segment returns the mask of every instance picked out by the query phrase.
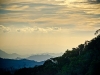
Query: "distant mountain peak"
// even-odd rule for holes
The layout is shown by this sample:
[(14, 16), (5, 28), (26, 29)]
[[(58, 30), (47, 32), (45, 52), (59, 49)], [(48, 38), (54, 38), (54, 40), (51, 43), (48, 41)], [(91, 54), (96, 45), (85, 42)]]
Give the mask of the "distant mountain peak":
[(18, 57), (19, 56), (21, 55), (15, 54), (17, 53), (9, 54), (4, 51), (0, 49), (0, 57), (3, 58), (14, 59)]

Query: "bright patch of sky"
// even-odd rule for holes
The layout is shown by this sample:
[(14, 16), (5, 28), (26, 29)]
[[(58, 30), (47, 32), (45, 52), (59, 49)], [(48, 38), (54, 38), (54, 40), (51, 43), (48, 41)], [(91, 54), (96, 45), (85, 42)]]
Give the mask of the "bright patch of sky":
[(38, 0), (0, 0), (0, 49), (1, 49), (9, 53), (27, 54), (46, 53), (55, 53), (64, 52), (67, 50), (65, 49), (70, 49), (82, 43), (84, 43), (85, 40), (89, 40), (93, 38), (94, 36), (94, 32), (98, 29), (100, 28), (100, 0), (94, 0), (90, 1), (84, 0), (42, 0), (44, 1)]

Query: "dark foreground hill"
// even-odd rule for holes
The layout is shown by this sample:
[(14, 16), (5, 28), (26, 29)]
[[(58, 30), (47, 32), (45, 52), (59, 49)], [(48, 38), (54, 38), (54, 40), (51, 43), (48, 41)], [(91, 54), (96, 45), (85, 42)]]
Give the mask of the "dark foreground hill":
[[(73, 48), (71, 49), (73, 50), (66, 50), (66, 51), (62, 56), (54, 58), (48, 59), (47, 62), (46, 60), (44, 64), (40, 66), (36, 66), (33, 68), (23, 68), (15, 71), (12, 75), (100, 75), (100, 35), (98, 35), (98, 36), (94, 38), (90, 41), (86, 41), (85, 44), (81, 44), (77, 46), (79, 47)], [(11, 75), (9, 71), (4, 71), (6, 72), (1, 71), (4, 72), (1, 74), (6, 73), (8, 75), (8, 74)]]
[(0, 68), (3, 69), (9, 69), (7, 70), (12, 69), (18, 69), (23, 68), (27, 67), (25, 68), (34, 67), (36, 65), (41, 65), (45, 62), (44, 61), (40, 62), (37, 62), (33, 60), (21, 59), (21, 60), (7, 59), (0, 58)]

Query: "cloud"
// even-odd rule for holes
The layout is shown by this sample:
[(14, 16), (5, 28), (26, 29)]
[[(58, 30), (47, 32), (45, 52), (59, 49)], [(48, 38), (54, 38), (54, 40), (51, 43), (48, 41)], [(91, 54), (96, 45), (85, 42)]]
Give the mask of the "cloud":
[(42, 3), (51, 4), (49, 3), (54, 4), (59, 4), (64, 2), (64, 0), (42, 0), (44, 1), (38, 0), (0, 0), (0, 3), (3, 4), (7, 4), (20, 3), (25, 3), (23, 4), (32, 3)]
[(28, 2), (32, 2), (34, 0), (0, 0), (0, 3), (5, 4), (15, 3)]
[(26, 9), (30, 7), (27, 5), (23, 6), (19, 5), (13, 5), (9, 6), (4, 7), (6, 8), (1, 8), (5, 10), (16, 11), (21, 11)]
[(17, 32), (20, 32), (22, 30), (18, 29), (17, 28)]
[(33, 32), (35, 30), (33, 28), (29, 27), (24, 27), (22, 28), (16, 29), (17, 32)]
[(0, 25), (0, 31), (5, 32), (3, 33), (10, 32), (12, 30), (8, 27), (6, 27), (2, 25)]
[(36, 27), (25, 27), (17, 29), (15, 30), (18, 32), (23, 32), (28, 33), (31, 32), (29, 33), (37, 32), (41, 32), (39, 33), (43, 32), (42, 33), (54, 32), (61, 31), (61, 28), (59, 27), (49, 27), (43, 28), (35, 26)]
[(100, 0), (86, 0), (93, 3), (97, 2), (95, 3), (99, 3), (100, 1)]
[(77, 2), (81, 3), (79, 2), (86, 2), (99, 3), (100, 1), (100, 0), (41, 0), (43, 1), (39, 0), (0, 0), (0, 4), (9, 4), (20, 3), (21, 5), (21, 3), (25, 4), (32, 3), (43, 3), (50, 4), (61, 5), (65, 5), (68, 4), (66, 5), (73, 3), (77, 3), (75, 2), (79, 3)]
[[(72, 29), (76, 28), (77, 29), (79, 28), (81, 30), (85, 29), (86, 30), (92, 30), (93, 28), (95, 29), (96, 24), (99, 24), (100, 22), (100, 8), (100, 4), (92, 4), (84, 2), (83, 3), (79, 2), (73, 3), (69, 5), (68, 4), (64, 5), (59, 5), (61, 3), (69, 1), (69, 0), (42, 0), (44, 1), (36, 0), (15, 0), (15, 2), (12, 0), (11, 0), (8, 2), (13, 4), (3, 4), (6, 6), (2, 7), (2, 5), (0, 8), (2, 8), (5, 10), (1, 11), (6, 13), (0, 14), (0, 22), (1, 24), (6, 23), (8, 24), (13, 23), (15, 25), (20, 25), (25, 26), (30, 25), (28, 26), (32, 26), (34, 27), (33, 28), (24, 27), (23, 29), (15, 30), (18, 32), (47, 32), (60, 30), (60, 28), (67, 29)], [(71, 3), (72, 2), (77, 0), (70, 0)], [(26, 4), (21, 4), (23, 3), (28, 3)], [(38, 26), (36, 27), (33, 26)], [(57, 4), (58, 3), (58, 6)], [(56, 28), (57, 27), (59, 28)]]

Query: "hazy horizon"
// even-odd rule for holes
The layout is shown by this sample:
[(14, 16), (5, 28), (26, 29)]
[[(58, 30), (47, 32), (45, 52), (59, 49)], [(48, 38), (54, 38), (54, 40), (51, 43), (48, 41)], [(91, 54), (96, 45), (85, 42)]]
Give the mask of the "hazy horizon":
[[(1, 0), (0, 3), (0, 49), (8, 53), (15, 53), (23, 55), (30, 54), (50, 53), (63, 53), (68, 49), (70, 50), (71, 48), (76, 47), (80, 44), (85, 42), (87, 40), (91, 40), (94, 36), (95, 38), (94, 32), (98, 29), (100, 28), (100, 4), (98, 2), (88, 2), (88, 0), (79, 0), (81, 1), (75, 0), (42, 0), (44, 1), (38, 0)], [(96, 0), (92, 0), (95, 1), (97, 1)]]
[[(22, 54), (18, 53), (20, 54), (16, 53), (12, 53), (14, 52), (10, 53), (5, 51), (1, 49), (0, 48), (1, 53), (2, 51), (10, 55), (13, 54), (17, 54), (22, 56), (26, 56), (26, 57), (34, 55), (49, 55), (53, 56), (51, 55), (56, 56), (58, 56), (63, 54), (65, 52), (55, 53), (48, 53), (50, 52), (44, 53), (34, 53), (26, 54)], [(55, 54), (56, 55), (54, 55), (54, 54)]]

